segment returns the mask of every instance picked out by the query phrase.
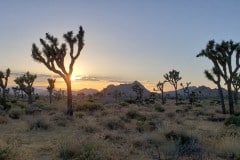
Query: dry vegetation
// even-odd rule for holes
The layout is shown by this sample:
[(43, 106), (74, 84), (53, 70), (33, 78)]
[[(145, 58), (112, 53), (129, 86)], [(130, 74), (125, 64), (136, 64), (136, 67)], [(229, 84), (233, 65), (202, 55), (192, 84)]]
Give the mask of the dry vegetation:
[[(129, 104), (124, 102), (103, 104), (101, 102), (91, 101), (93, 102), (79, 100), (75, 97), (74, 103), (75, 111), (73, 117), (68, 117), (64, 114), (65, 110), (65, 100), (55, 101), (50, 105), (47, 98), (41, 97), (34, 105), (42, 110), (40, 113), (26, 114), (27, 103), (19, 101), (12, 100), (11, 105), (11, 109), (7, 112), (0, 112), (0, 160), (8, 159), (23, 160), (29, 159), (33, 160), (42, 159), (56, 160), (61, 159), (66, 160), (70, 159), (85, 160), (135, 160), (133, 159), (143, 160), (154, 159), (152, 160), (181, 159), (240, 159), (240, 138), (239, 117), (232, 117), (229, 120), (229, 115), (222, 115), (219, 111), (220, 106), (212, 104), (210, 99), (193, 106), (186, 104), (176, 106), (173, 100), (168, 100), (166, 104), (161, 106), (160, 102), (145, 105)], [(235, 110), (240, 111), (239, 106)]]

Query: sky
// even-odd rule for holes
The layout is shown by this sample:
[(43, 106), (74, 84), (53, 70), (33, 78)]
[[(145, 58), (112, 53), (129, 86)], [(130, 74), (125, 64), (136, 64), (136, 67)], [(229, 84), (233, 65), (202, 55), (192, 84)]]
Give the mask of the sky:
[[(212, 65), (210, 61), (204, 58), (196, 58), (196, 56), (206, 45), (208, 41), (213, 39), (217, 42), (231, 39), (236, 42), (240, 42), (240, 21), (238, 20), (240, 1), (234, 0), (225, 1), (221, 0), (181, 0), (177, 1), (171, 0), (70, 0), (43, 0), (39, 1), (25, 0), (0, 0), (0, 70), (4, 71), (8, 67), (15, 73), (30, 71), (31, 73), (40, 74), (55, 75), (42, 64), (38, 63), (32, 59), (31, 54), (32, 43), (36, 43), (40, 49), (39, 39), (45, 37), (45, 33), (47, 32), (57, 37), (61, 43), (65, 41), (61, 36), (68, 31), (78, 32), (79, 25), (85, 30), (85, 45), (74, 67), (74, 75), (78, 77), (88, 77), (90, 80), (79, 83), (79, 88), (83, 87), (101, 89), (101, 87), (94, 86), (93, 82), (101, 84), (102, 86), (112, 83), (130, 82), (136, 80), (140, 81), (150, 89), (154, 87), (157, 82), (164, 80), (163, 75), (173, 69), (180, 71), (180, 75), (183, 83), (190, 82), (194, 85), (198, 86), (203, 85), (214, 87), (214, 84), (206, 79), (203, 73), (205, 69), (211, 69)], [(92, 76), (94, 79), (92, 83)]]

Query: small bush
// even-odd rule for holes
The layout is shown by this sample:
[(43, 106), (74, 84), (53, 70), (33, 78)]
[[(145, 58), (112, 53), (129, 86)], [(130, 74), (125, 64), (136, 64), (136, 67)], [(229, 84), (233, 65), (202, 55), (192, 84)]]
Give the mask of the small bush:
[(49, 124), (46, 119), (42, 118), (44, 117), (40, 117), (35, 119), (34, 119), (28, 122), (29, 126), (29, 129), (32, 130), (40, 129), (45, 130), (49, 129)]
[(142, 115), (136, 111), (132, 110), (130, 111), (128, 111), (126, 115), (128, 117), (126, 118), (135, 119), (141, 121), (145, 121), (146, 119), (147, 118), (143, 115)]
[(66, 126), (68, 121), (67, 117), (63, 114), (58, 114), (60, 113), (56, 114), (50, 119), (55, 122), (57, 126), (65, 127)]
[(123, 129), (124, 127), (124, 125), (121, 120), (117, 119), (109, 119), (107, 123), (106, 122), (106, 127), (111, 130)]
[(21, 109), (17, 108), (12, 108), (11, 111), (10, 109), (8, 113), (10, 118), (15, 119), (19, 119), (22, 112)]
[(171, 131), (167, 133), (166, 132), (165, 136), (167, 140), (170, 140), (175, 141), (178, 149), (178, 155), (181, 156), (190, 156), (194, 155), (197, 156), (201, 156), (201, 153), (202, 151), (198, 143), (198, 140), (195, 138), (182, 133), (176, 133), (175, 131)]
[(158, 105), (157, 105), (153, 108), (157, 111), (160, 112), (164, 112), (165, 110), (162, 106)]
[(70, 146), (70, 143), (68, 143), (64, 141), (64, 142), (61, 143), (59, 147), (59, 155), (61, 159), (66, 160), (72, 159), (76, 151), (73, 149), (76, 149), (71, 147), (73, 146)]
[(118, 104), (124, 107), (128, 106), (129, 104), (126, 102), (121, 102)]
[(157, 128), (155, 123), (152, 121), (143, 121), (145, 122), (140, 121), (135, 125), (137, 125), (136, 130), (141, 133), (145, 131), (153, 131)]
[(0, 147), (0, 160), (5, 160), (9, 159), (11, 151), (9, 147)]
[(233, 124), (237, 126), (240, 126), (240, 117), (234, 116), (229, 117), (225, 122), (225, 126), (226, 124), (227, 126)]
[(79, 104), (77, 105), (75, 109), (77, 111), (90, 111), (90, 112), (98, 110), (103, 110), (103, 105), (101, 103), (89, 102), (83, 102), (85, 103)]
[(99, 154), (97, 151), (97, 146), (96, 148), (93, 144), (87, 143), (89, 144), (80, 144), (79, 142), (75, 141), (71, 143), (65, 142), (61, 143), (59, 147), (59, 155), (61, 159), (66, 160), (72, 159), (81, 160), (101, 160), (103, 159)]

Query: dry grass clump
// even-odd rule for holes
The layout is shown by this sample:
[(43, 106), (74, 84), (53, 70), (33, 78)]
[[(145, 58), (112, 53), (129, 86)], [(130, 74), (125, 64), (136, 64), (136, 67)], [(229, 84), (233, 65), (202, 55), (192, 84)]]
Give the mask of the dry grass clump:
[(51, 118), (50, 120), (53, 121), (54, 121), (54, 122), (57, 126), (66, 127), (66, 126), (68, 122), (68, 118), (65, 116), (67, 115), (65, 115), (61, 112), (54, 114)]
[(110, 130), (113, 130), (124, 129), (124, 124), (120, 119), (116, 118), (109, 118), (103, 123), (105, 123), (104, 126)]
[(76, 112), (77, 111), (88, 111), (92, 112), (98, 110), (103, 110), (104, 107), (103, 104), (95, 102), (84, 102), (79, 104), (75, 107)]
[(22, 110), (19, 108), (11, 108), (8, 112), (9, 117), (13, 119), (19, 119), (21, 114), (22, 114)]
[(240, 137), (225, 137), (221, 139), (216, 145), (216, 151), (217, 151), (219, 156), (225, 159), (236, 159), (236, 160), (240, 159)]
[(35, 116), (37, 117), (33, 117), (33, 118), (28, 120), (29, 129), (32, 130), (36, 130), (40, 129), (41, 130), (45, 130), (49, 129), (50, 125), (49, 120), (44, 116)]
[(98, 148), (97, 144), (90, 142), (84, 142), (78, 139), (73, 139), (71, 140), (64, 140), (59, 143), (58, 152), (59, 150), (59, 157), (64, 160), (74, 159), (81, 160), (104, 160), (104, 158), (99, 151)]
[(146, 116), (145, 116), (141, 114), (135, 110), (130, 110), (126, 113), (126, 117), (130, 119), (135, 119), (139, 121), (145, 121), (146, 120)]
[(11, 158), (12, 156), (12, 151), (9, 145), (8, 145), (4, 142), (1, 140), (0, 141), (0, 160), (7, 160)]

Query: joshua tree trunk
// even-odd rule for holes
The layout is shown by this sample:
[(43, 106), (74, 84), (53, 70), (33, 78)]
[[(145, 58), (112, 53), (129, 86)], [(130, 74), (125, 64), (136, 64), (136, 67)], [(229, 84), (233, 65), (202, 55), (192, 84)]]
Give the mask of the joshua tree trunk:
[(164, 96), (163, 89), (161, 92), (162, 104), (165, 104)]
[(30, 94), (32, 93), (28, 94), (28, 103), (31, 104), (32, 104), (33, 100), (32, 99), (32, 94)]
[(49, 92), (49, 102), (51, 105), (52, 101), (52, 92)]
[(234, 114), (234, 108), (233, 97), (231, 85), (231, 82), (228, 82), (227, 85), (228, 91), (228, 95), (229, 107), (229, 111), (231, 115)]
[(221, 103), (222, 111), (223, 114), (227, 114), (226, 113), (225, 105), (224, 98), (221, 86), (220, 84), (217, 84), (218, 88), (218, 90), (220, 98)]
[(72, 76), (68, 76), (68, 78), (66, 78), (65, 83), (66, 81), (67, 91), (67, 115), (68, 115), (72, 116), (73, 114), (72, 98), (72, 94), (71, 83), (70, 77)]
[(235, 89), (234, 94), (234, 101), (237, 106), (238, 103), (238, 91), (239, 90)]
[(178, 104), (178, 96), (177, 91), (177, 87), (175, 87), (175, 92), (176, 104)]

